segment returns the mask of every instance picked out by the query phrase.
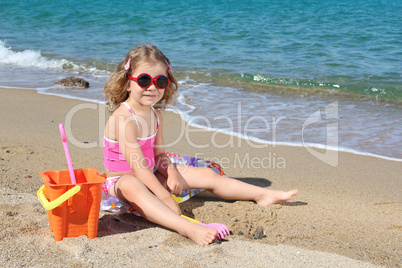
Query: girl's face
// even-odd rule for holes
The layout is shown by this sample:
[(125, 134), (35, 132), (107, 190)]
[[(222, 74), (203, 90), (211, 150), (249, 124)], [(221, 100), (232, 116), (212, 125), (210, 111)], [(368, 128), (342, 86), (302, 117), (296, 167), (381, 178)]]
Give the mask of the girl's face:
[[(135, 81), (129, 80), (129, 86), (127, 90), (129, 93), (131, 98), (136, 104), (147, 107), (150, 107), (157, 103), (164, 95), (165, 89), (158, 89), (153, 82), (148, 88), (141, 88)], [(144, 62), (137, 67), (131, 75), (133, 77), (137, 78), (141, 74), (145, 73), (150, 75), (153, 79), (160, 75), (166, 75), (166, 65), (160, 62)]]

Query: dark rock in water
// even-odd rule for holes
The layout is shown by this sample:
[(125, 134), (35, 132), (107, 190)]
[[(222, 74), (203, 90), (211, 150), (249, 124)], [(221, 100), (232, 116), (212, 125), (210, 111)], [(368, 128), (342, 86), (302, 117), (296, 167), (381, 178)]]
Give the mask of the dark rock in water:
[(79, 87), (88, 88), (89, 86), (89, 82), (88, 82), (82, 78), (69, 77), (64, 79), (63, 79), (55, 83), (55, 84), (59, 84), (64, 86), (75, 87)]

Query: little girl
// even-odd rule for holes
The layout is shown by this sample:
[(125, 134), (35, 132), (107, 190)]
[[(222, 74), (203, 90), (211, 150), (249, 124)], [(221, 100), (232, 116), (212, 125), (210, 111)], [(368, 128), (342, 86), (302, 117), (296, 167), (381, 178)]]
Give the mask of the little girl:
[(181, 217), (181, 210), (171, 194), (180, 194), (183, 190), (194, 189), (205, 189), (222, 198), (233, 200), (251, 200), (262, 206), (283, 202), (290, 199), (297, 194), (297, 189), (287, 192), (262, 188), (219, 175), (209, 168), (185, 166), (181, 164), (172, 164), (165, 152), (162, 132), (164, 128), (162, 115), (159, 109), (163, 109), (173, 100), (178, 88), (177, 82), (172, 72), (169, 59), (156, 47), (147, 43), (141, 43), (128, 53), (108, 80), (104, 90), (108, 105), (112, 113), (105, 127), (104, 148), (105, 165), (108, 178), (104, 186), (108, 194), (127, 204), (132, 205), (144, 218), (173, 230), (189, 238), (198, 244), (210, 244), (219, 233), (216, 229), (197, 224)]

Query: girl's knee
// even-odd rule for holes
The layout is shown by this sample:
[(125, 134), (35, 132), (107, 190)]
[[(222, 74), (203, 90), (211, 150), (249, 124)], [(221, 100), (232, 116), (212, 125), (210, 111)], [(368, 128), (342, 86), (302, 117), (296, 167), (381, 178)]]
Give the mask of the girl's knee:
[(140, 188), (144, 187), (143, 183), (137, 178), (135, 176), (131, 175), (124, 175), (117, 181), (115, 186), (118, 191), (124, 196), (128, 195), (133, 194), (139, 190)]
[(204, 168), (201, 168), (204, 175), (207, 176), (219, 176), (213, 169), (206, 167), (202, 167)]
[(205, 189), (211, 190), (215, 188), (221, 181), (221, 176), (214, 171), (213, 169), (206, 167), (202, 167), (198, 168), (198, 170), (199, 173), (203, 179), (203, 181)]

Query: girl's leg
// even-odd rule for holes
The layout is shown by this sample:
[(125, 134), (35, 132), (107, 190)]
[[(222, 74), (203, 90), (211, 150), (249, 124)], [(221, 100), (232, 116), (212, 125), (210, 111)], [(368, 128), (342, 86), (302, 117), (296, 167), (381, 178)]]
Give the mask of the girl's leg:
[(214, 194), (224, 199), (235, 200), (249, 200), (254, 201), (258, 204), (264, 206), (277, 203), (281, 203), (291, 199), (295, 195), (297, 194), (298, 190), (284, 191), (268, 189), (245, 183), (238, 180), (222, 176), (221, 176), (209, 168), (198, 168), (190, 166), (177, 165), (177, 168), (187, 183), (183, 189), (206, 189), (210, 191)]
[(133, 205), (140, 214), (145, 218), (155, 223), (176, 231), (180, 234), (189, 238), (198, 244), (209, 244), (214, 240), (218, 233), (216, 229), (203, 226), (192, 222), (180, 216), (173, 211), (152, 193), (149, 190), (143, 183), (134, 176), (130, 175), (123, 175), (111, 188), (111, 194), (126, 203)]

